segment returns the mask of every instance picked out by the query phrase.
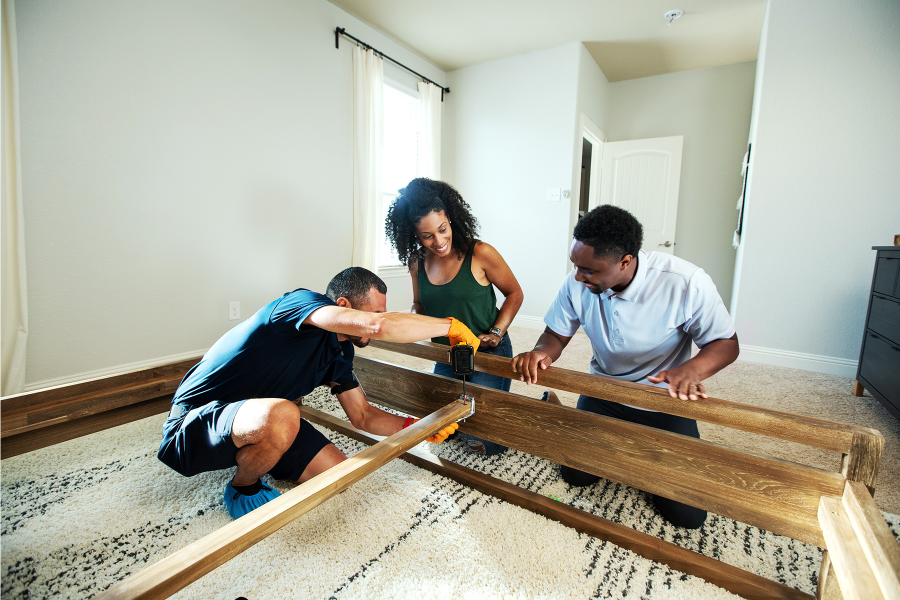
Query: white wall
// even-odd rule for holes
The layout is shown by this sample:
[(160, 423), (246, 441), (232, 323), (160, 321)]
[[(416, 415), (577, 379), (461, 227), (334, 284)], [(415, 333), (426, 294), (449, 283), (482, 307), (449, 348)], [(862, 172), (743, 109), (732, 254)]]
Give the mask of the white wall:
[(766, 34), (759, 57), (760, 83), (754, 110), (753, 152), (736, 298), (732, 301), (743, 348), (742, 357), (853, 376), (861, 342), (874, 262), (873, 245), (889, 245), (900, 228), (900, 111), (900, 3), (890, 0), (871, 0), (864, 2), (773, 0), (769, 3)]
[(471, 206), (481, 225), (483, 239), (497, 248), (510, 265), (526, 295), (519, 315), (539, 319), (543, 317), (568, 269), (568, 244), (573, 196), (560, 202), (547, 202), (548, 188), (571, 189), (574, 177), (573, 150), (580, 110), (591, 111), (602, 123), (606, 98), (591, 98), (590, 89), (603, 89), (604, 83), (588, 67), (582, 72), (582, 57), (587, 53), (580, 42), (551, 49), (524, 54), (455, 71), (448, 73), (449, 97), (443, 150), (445, 178), (456, 187)]
[(737, 220), (736, 204), (742, 188), (741, 165), (747, 146), (754, 86), (755, 61), (720, 66), (611, 83), (609, 125), (606, 131), (609, 141), (616, 141), (682, 135), (684, 139), (674, 254), (702, 267), (710, 275), (727, 305), (730, 301), (735, 252), (732, 246), (732, 236)]
[(240, 301), (244, 318), (282, 293), (301, 286), (323, 291), (330, 277), (349, 264), (351, 205), (351, 44), (345, 41), (335, 50), (333, 30), (338, 25), (442, 84), (443, 72), (324, 0), (208, 1), (87, 0), (65, 3), (48, 0), (18, 1), (17, 6), (23, 184), (30, 318), (27, 382), (29, 387), (82, 374), (101, 373), (207, 348), (237, 321), (227, 321), (227, 302)]
[(605, 134), (610, 110), (610, 99), (611, 85), (604, 74), (582, 43), (579, 49), (576, 105), (573, 141), (573, 166), (569, 223), (569, 243), (572, 239), (574, 228), (578, 218), (581, 178), (581, 165), (584, 135), (583, 131), (582, 114)]

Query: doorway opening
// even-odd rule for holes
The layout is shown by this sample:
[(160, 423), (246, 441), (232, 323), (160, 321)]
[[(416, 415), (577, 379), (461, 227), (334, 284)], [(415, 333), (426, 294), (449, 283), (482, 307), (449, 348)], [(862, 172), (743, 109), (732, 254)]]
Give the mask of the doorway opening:
[(581, 184), (578, 214), (579, 219), (589, 210), (589, 194), (591, 174), (591, 159), (593, 146), (587, 138), (582, 138)]

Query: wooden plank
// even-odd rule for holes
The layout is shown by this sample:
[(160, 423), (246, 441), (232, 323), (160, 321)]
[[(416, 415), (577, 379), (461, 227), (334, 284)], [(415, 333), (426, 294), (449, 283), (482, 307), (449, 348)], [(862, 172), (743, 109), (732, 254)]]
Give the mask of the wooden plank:
[[(526, 509), (603, 540), (609, 541), (649, 559), (665, 564), (675, 569), (704, 579), (735, 594), (751, 599), (776, 598), (809, 600), (814, 598), (808, 594), (635, 530), (474, 470), (443, 459), (413, 447), (399, 458), (419, 467), (454, 480), (480, 491)], [(300, 406), (301, 415), (309, 421), (329, 428), (349, 437), (368, 444), (376, 443), (379, 439), (355, 428), (347, 422), (312, 408)]]
[(4, 437), (0, 443), (0, 455), (5, 459), (107, 429), (166, 412), (170, 410), (172, 395), (169, 395), (114, 409), (72, 421), (68, 421), (15, 435)]
[(817, 600), (844, 600), (840, 590), (840, 586), (834, 574), (834, 569), (830, 559), (829, 553), (826, 549), (823, 553), (822, 564), (818, 579), (817, 592), (816, 596)]
[(2, 431), (0, 437), (5, 437), (26, 431), (56, 424), (63, 421), (70, 421), (165, 395), (173, 395), (178, 386), (182, 376), (177, 374), (162, 376), (158, 376), (108, 388), (95, 390), (82, 394), (59, 398), (31, 405), (5, 411), (2, 415)]
[(407, 428), (350, 458), (268, 503), (123, 581), (95, 597), (99, 600), (150, 599), (162, 599), (170, 596), (343, 490), (408, 450), (442, 428), (468, 415), (470, 408), (468, 404), (455, 400)]
[(99, 377), (86, 380), (3, 397), (0, 401), (0, 414), (5, 420), (7, 412), (27, 407), (47, 404), (51, 405), (55, 401), (93, 392), (107, 390), (111, 388), (158, 377), (182, 376), (203, 357), (198, 357), (193, 358), (146, 369), (140, 369), (110, 376)]
[[(483, 387), (469, 384), (466, 392), (476, 397), (477, 413), (460, 426), (461, 431), (537, 456), (771, 531), (823, 547), (824, 543), (816, 516), (821, 495), (841, 496), (845, 479), (840, 474), (735, 449), (708, 441), (700, 440)], [(355, 371), (371, 401), (417, 416), (427, 414), (460, 394), (462, 382), (357, 356), (355, 360)]]
[(877, 579), (868, 561), (847, 514), (840, 499), (823, 497), (819, 509), (819, 518), (836, 578), (843, 596), (847, 600), (878, 600), (886, 597), (882, 593)]
[[(648, 409), (805, 444), (814, 447), (841, 452), (849, 452), (855, 434), (874, 436), (880, 436), (877, 430), (779, 411), (713, 398), (684, 401), (671, 398), (666, 391), (659, 388), (553, 367), (539, 374), (539, 386), (567, 391)], [(449, 362), (447, 346), (426, 342), (403, 344), (372, 340), (371, 346), (419, 358), (445, 363)], [(518, 380), (519, 375), (511, 370), (511, 359), (484, 354), (476, 354), (475, 366), (478, 371)]]
[(900, 547), (891, 532), (867, 488), (863, 483), (850, 481), (845, 488), (842, 503), (864, 553), (885, 598), (900, 598)]
[(875, 485), (885, 442), (879, 432), (878, 436), (854, 434), (849, 453), (842, 455), (842, 473), (848, 480), (862, 482), (869, 490), (869, 494), (874, 494)]

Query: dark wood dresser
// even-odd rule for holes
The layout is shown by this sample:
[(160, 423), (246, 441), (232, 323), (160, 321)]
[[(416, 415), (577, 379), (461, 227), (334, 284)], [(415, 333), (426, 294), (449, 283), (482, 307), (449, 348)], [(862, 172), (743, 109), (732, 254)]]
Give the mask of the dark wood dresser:
[(868, 389), (896, 418), (900, 419), (900, 247), (888, 246), (877, 246), (872, 249), (877, 251), (875, 267), (854, 391), (855, 395), (862, 396), (864, 389)]

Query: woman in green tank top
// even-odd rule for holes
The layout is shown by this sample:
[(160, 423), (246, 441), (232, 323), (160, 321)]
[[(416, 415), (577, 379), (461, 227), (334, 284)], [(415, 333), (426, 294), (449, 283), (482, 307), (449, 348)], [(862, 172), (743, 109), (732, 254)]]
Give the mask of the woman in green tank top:
[[(440, 318), (452, 316), (467, 324), (481, 340), (479, 351), (512, 358), (512, 344), (506, 332), (522, 303), (524, 295), (512, 271), (495, 248), (476, 238), (478, 225), (468, 205), (454, 188), (446, 183), (418, 177), (406, 186), (389, 208), (385, 223), (387, 236), (402, 263), (408, 265), (412, 279), (413, 295), (412, 312)], [(482, 373), (477, 373), (469, 377), (470, 382), (506, 391), (510, 389), (510, 379)], [(466, 436), (470, 450), (490, 455), (502, 452), (506, 448), (490, 441)], [(439, 363), (434, 368), (435, 373), (452, 377), (450, 366)], [(498, 310), (494, 286), (505, 296)], [(434, 342), (450, 345), (447, 338), (433, 338)]]

